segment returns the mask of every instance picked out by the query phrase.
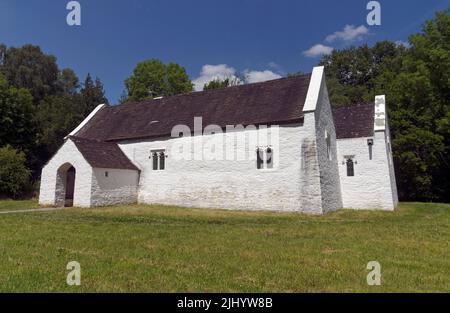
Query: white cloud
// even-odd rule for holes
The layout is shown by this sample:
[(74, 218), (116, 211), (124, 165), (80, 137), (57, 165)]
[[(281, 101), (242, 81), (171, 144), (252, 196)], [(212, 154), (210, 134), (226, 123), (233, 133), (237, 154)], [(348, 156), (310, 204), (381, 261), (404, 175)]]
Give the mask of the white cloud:
[(332, 50), (333, 52), (333, 47), (328, 46), (320, 44), (316, 44), (307, 50), (303, 52), (304, 55), (308, 57), (316, 57), (318, 56), (331, 54)]
[[(232, 67), (226, 64), (222, 64), (214, 65), (207, 64), (203, 66), (199, 77), (195, 78), (193, 81), (195, 90), (199, 91), (203, 90), (204, 85), (210, 81), (218, 79), (222, 80), (228, 78), (236, 80), (240, 83), (253, 83), (276, 79), (283, 77), (272, 70), (264, 70), (260, 71), (247, 69), (243, 73), (243, 79), (239, 78), (236, 70)], [(272, 62), (269, 66), (274, 67), (279, 66)]]
[(253, 70), (251, 71), (247, 70), (243, 73), (245, 73), (245, 79), (246, 83), (253, 83), (260, 82), (281, 78), (282, 76), (269, 70), (257, 71)]
[(220, 79), (227, 79), (225, 78), (238, 79), (235, 75), (236, 71), (234, 68), (229, 66), (225, 64), (212, 65), (206, 64), (202, 68), (200, 76), (193, 80), (195, 91), (199, 91), (203, 90), (204, 85), (209, 82), (213, 80)]
[(359, 39), (364, 35), (368, 34), (369, 31), (368, 28), (363, 25), (356, 27), (353, 25), (345, 25), (344, 29), (341, 31), (336, 31), (336, 32), (332, 34), (327, 36), (325, 39), (326, 42), (332, 42), (338, 40), (347, 41), (351, 41), (357, 39)]

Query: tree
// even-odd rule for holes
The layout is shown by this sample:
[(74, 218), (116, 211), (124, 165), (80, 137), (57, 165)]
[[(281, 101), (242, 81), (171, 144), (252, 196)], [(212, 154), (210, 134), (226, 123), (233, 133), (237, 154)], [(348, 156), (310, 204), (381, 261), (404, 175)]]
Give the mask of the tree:
[(11, 85), (20, 88), (24, 88), (28, 89), (33, 97), (35, 103), (37, 103), (47, 95), (55, 93), (58, 87), (58, 80), (59, 70), (54, 56), (45, 54), (41, 51), (40, 47), (32, 45), (25, 45), (20, 48), (11, 47), (7, 49), (3, 44), (0, 50), (0, 70)]
[(3, 76), (0, 73), (0, 146), (4, 146), (8, 144), (25, 152), (30, 153), (34, 150), (36, 139), (36, 126), (34, 122), (34, 118), (35, 110), (32, 104), (32, 98), (28, 90), (21, 88), (11, 87)]
[(391, 69), (390, 66), (394, 66), (398, 71), (397, 61), (401, 59), (405, 51), (404, 47), (388, 41), (377, 42), (372, 48), (366, 45), (340, 50), (334, 50), (330, 55), (324, 56), (319, 65), (324, 65), (327, 78), (327, 85), (331, 91), (331, 102), (336, 106), (343, 106), (355, 103), (369, 102), (373, 100), (374, 93), (377, 86), (376, 81), (377, 77), (387, 69)]
[[(62, 144), (64, 139), (76, 126), (80, 124), (87, 115), (98, 105), (103, 103), (107, 104), (108, 100), (106, 99), (101, 81), (97, 77), (94, 83), (89, 73), (88, 74), (80, 91), (58, 95), (49, 96), (40, 102), (37, 109), (36, 117), (37, 125), (39, 125), (38, 140), (40, 148), (40, 159), (47, 160)], [(72, 79), (73, 83), (76, 80)]]
[(131, 76), (124, 81), (128, 96), (128, 101), (137, 101), (149, 99), (160, 96), (168, 96), (193, 91), (193, 85), (188, 76), (184, 68), (177, 64), (170, 62), (166, 65), (161, 61), (157, 59), (152, 59), (138, 63)]
[(29, 184), (30, 170), (25, 166), (26, 158), (24, 153), (17, 150), (8, 145), (4, 147), (0, 148), (0, 195), (5, 196), (11, 197), (15, 198), (21, 194)]
[(93, 81), (89, 73), (88, 73), (80, 92), (81, 99), (80, 106), (77, 110), (80, 115), (84, 118), (87, 115), (100, 104), (109, 104), (108, 100), (105, 95), (105, 91), (104, 90), (103, 85), (99, 78), (96, 78), (95, 83)]
[(72, 95), (77, 93), (79, 88), (80, 88), (79, 81), (78, 77), (77, 76), (73, 70), (69, 68), (64, 68), (59, 74), (58, 83), (61, 94), (68, 94)]
[(36, 121), (39, 126), (38, 137), (38, 142), (40, 149), (39, 160), (47, 160), (62, 145), (65, 136), (69, 134), (82, 120), (82, 116), (78, 111), (81, 97), (78, 95), (66, 95), (62, 96), (50, 96), (40, 102), (36, 115)]
[(235, 86), (241, 84), (241, 80), (238, 78), (226, 78), (224, 79), (215, 79), (205, 84), (204, 85), (203, 90), (208, 90), (221, 88), (225, 88), (231, 86)]

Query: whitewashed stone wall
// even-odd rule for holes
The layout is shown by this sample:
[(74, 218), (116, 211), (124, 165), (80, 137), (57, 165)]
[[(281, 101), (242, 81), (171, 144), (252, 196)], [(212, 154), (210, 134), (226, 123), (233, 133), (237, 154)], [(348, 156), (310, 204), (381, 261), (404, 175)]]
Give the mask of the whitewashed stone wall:
[(398, 197), (394, 166), (391, 139), (388, 118), (386, 118), (386, 133), (385, 131), (386, 150), (389, 167), (389, 171), (391, 188), (394, 206), (395, 208), (398, 204)]
[[(312, 72), (310, 84), (304, 106), (304, 126), (308, 134), (303, 138), (302, 145), (302, 172), (300, 176), (302, 189), (301, 194), (304, 211), (310, 213), (323, 213), (341, 208), (342, 204), (339, 182), (339, 175), (336, 158), (336, 139), (334, 123), (325, 80), (324, 67), (315, 67)], [(330, 158), (327, 153), (326, 132), (330, 138)]]
[(92, 185), (91, 206), (100, 206), (127, 203), (133, 203), (137, 202), (139, 176), (139, 172), (134, 170), (118, 169), (113, 169), (93, 168)]
[[(338, 166), (337, 161), (336, 136), (332, 112), (325, 80), (323, 78), (321, 86), (319, 98), (315, 112), (316, 128), (316, 138), (318, 154), (318, 158), (320, 173), (320, 180), (322, 209), (323, 213), (342, 208), (342, 201)], [(330, 138), (330, 154), (328, 157), (326, 138), (327, 133)]]
[(301, 139), (301, 156), (299, 160), (301, 165), (300, 176), (299, 174), (300, 184), (300, 197), (301, 211), (306, 213), (317, 214), (323, 213), (322, 208), (321, 188), (319, 162), (315, 128), (316, 124), (315, 115), (313, 111), (308, 113), (304, 113), (304, 128), (305, 126), (304, 135)]
[[(395, 176), (389, 171), (393, 171), (393, 167), (389, 165), (387, 150), (386, 135), (385, 131), (376, 131), (374, 137), (369, 137), (345, 139), (339, 139), (337, 142), (337, 148), (343, 203), (344, 208), (363, 209), (376, 209), (393, 210), (397, 203), (396, 192), (394, 197), (393, 192), (395, 186), (391, 186), (391, 180), (395, 181)], [(357, 162), (354, 166), (354, 176), (347, 176), (345, 156), (354, 155), (353, 160)], [(369, 159), (369, 147), (367, 143), (367, 139), (373, 139), (372, 154), (372, 160)]]
[[(320, 206), (305, 206), (307, 199), (320, 199), (320, 186), (316, 187), (317, 193), (301, 193), (305, 188), (301, 166), (302, 144), (310, 137), (308, 146), (314, 146), (314, 122), (309, 128), (298, 124), (281, 126), (278, 129), (280, 141), (278, 147), (274, 144), (274, 168), (260, 170), (256, 169), (256, 159), (250, 160), (249, 155), (256, 156), (256, 147), (274, 143), (255, 142), (249, 143), (249, 139), (256, 134), (261, 138), (272, 138), (273, 129), (266, 133), (262, 130), (248, 129), (240, 132), (195, 136), (196, 140), (203, 142), (203, 153), (220, 142), (233, 146), (235, 150), (246, 155), (246, 160), (185, 160), (175, 159), (175, 151), (192, 137), (172, 138), (134, 142), (123, 142), (119, 145), (125, 153), (141, 170), (138, 201), (145, 203), (156, 203), (208, 208), (218, 208), (256, 210), (307, 211), (321, 212), (320, 202), (314, 202)], [(152, 162), (149, 158), (151, 150), (166, 149), (167, 156), (165, 170), (152, 170)], [(240, 148), (233, 139), (235, 135), (245, 136), (248, 144)], [(309, 176), (319, 178), (317, 166), (312, 166)], [(317, 178), (308, 182), (308, 188), (313, 184), (321, 184)], [(194, 152), (190, 150), (190, 154), (194, 159)]]
[[(76, 170), (75, 179), (74, 194), (73, 205), (80, 207), (91, 207), (91, 193), (92, 171), (91, 167), (78, 150), (75, 145), (71, 140), (67, 140), (50, 161), (46, 164), (42, 170), (39, 200), (39, 205), (61, 205), (61, 203), (57, 203), (56, 194), (57, 178), (58, 169), (62, 166), (67, 167), (68, 163), (72, 165)], [(66, 182), (59, 182), (64, 184)]]

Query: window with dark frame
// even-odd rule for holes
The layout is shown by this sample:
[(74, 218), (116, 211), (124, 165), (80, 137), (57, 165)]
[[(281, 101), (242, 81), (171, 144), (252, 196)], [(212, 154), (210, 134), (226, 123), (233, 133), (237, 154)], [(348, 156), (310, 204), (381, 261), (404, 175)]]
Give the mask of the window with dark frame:
[(270, 146), (266, 148), (258, 148), (256, 149), (257, 159), (256, 161), (257, 169), (272, 169), (273, 167), (273, 150)]
[(152, 157), (153, 169), (154, 170), (158, 170), (158, 156), (157, 152), (152, 152), (151, 157)]
[(163, 151), (159, 152), (159, 168), (160, 170), (164, 170), (165, 168), (165, 153), (166, 152)]
[(258, 148), (256, 149), (257, 161), (256, 159), (257, 169), (262, 169), (263, 167), (263, 150)]
[(266, 168), (273, 168), (273, 152), (272, 148), (268, 147), (266, 150)]
[(153, 170), (164, 170), (165, 168), (165, 159), (167, 156), (164, 150), (153, 150), (152, 149), (150, 158), (152, 159), (152, 166)]
[(352, 158), (348, 158), (346, 162), (347, 174), (347, 176), (354, 176), (354, 163)]

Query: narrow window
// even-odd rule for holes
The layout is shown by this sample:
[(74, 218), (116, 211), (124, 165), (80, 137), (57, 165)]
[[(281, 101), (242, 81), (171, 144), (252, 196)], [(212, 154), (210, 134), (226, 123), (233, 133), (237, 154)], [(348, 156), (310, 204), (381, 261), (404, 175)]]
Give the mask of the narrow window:
[(165, 168), (165, 152), (163, 151), (162, 150), (159, 154), (159, 168), (160, 170), (164, 170)]
[(263, 150), (258, 148), (256, 149), (257, 159), (257, 169), (262, 169), (263, 167)]
[(331, 147), (331, 140), (330, 136), (326, 130), (325, 132), (326, 147), (327, 151), (327, 158), (330, 160), (332, 160)]
[(354, 176), (354, 163), (352, 159), (350, 157), (349, 160), (348, 158), (346, 162), (347, 170), (347, 176)]
[(266, 150), (266, 168), (273, 168), (273, 151), (269, 146)]
[(373, 139), (367, 139), (367, 141), (369, 152), (369, 160), (372, 160), (372, 153)]
[(157, 152), (153, 152), (152, 155), (153, 170), (158, 170), (158, 157)]
[(105, 171), (104, 175), (105, 173), (105, 177), (108, 177), (109, 176), (109, 172), (107, 171)]

